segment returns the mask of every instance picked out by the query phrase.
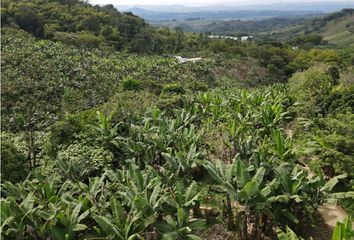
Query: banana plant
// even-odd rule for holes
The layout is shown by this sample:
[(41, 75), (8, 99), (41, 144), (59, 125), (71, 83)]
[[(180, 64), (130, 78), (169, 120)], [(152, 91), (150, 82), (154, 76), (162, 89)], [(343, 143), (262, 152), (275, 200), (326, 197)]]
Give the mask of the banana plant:
[(294, 154), (292, 150), (292, 143), (290, 139), (286, 138), (283, 137), (281, 132), (278, 130), (272, 130), (271, 133), (272, 139), (274, 143), (274, 145), (272, 149), (273, 154), (282, 162), (289, 162), (294, 161)]
[(54, 240), (67, 239), (74, 239), (78, 237), (77, 232), (84, 231), (89, 227), (85, 224), (81, 223), (89, 214), (89, 209), (81, 213), (82, 206), (81, 202), (73, 208), (69, 207), (62, 207), (62, 210), (58, 211), (56, 214), (51, 216), (48, 213), (48, 219), (57, 222), (48, 228), (50, 228), (50, 234)]
[(354, 232), (352, 228), (352, 221), (350, 216), (348, 216), (344, 219), (343, 223), (337, 222), (331, 239), (334, 240), (349, 240), (353, 239), (354, 235)]
[(183, 151), (173, 152), (172, 148), (166, 149), (169, 151), (167, 152), (163, 152), (162, 155), (163, 156), (165, 160), (165, 164), (162, 168), (166, 171), (166, 175), (171, 174), (170, 176), (173, 178), (180, 177), (184, 177), (184, 178), (191, 174), (192, 170), (203, 163), (202, 162), (201, 157), (202, 157), (202, 153), (197, 150), (196, 144), (192, 143), (188, 151)]
[(115, 138), (116, 138), (118, 133), (118, 129), (123, 125), (123, 123), (119, 123), (112, 126), (112, 124), (113, 112), (112, 112), (107, 116), (102, 113), (103, 112), (97, 111), (97, 117), (99, 121), (99, 125), (94, 128), (100, 133), (99, 136), (100, 140), (104, 143), (108, 145), (113, 143)]
[[(307, 174), (303, 171), (299, 171), (295, 166), (294, 170), (290, 164), (286, 164), (276, 168), (274, 172), (264, 167), (260, 167), (256, 171), (253, 166), (246, 167), (242, 160), (238, 158), (231, 164), (225, 165), (219, 161), (215, 164), (209, 162), (204, 165), (208, 171), (210, 176), (215, 180), (218, 187), (227, 194), (226, 211), (228, 218), (228, 223), (230, 227), (235, 226), (240, 220), (235, 221), (232, 206), (232, 200), (237, 201), (244, 209), (242, 213), (238, 213), (237, 217), (241, 217), (241, 223), (237, 226), (242, 229), (243, 238), (248, 238), (247, 228), (252, 215), (256, 222), (255, 234), (260, 231), (259, 227), (266, 227), (266, 218), (274, 224), (280, 224), (289, 222), (293, 224), (300, 222), (297, 218), (296, 209), (292, 206), (302, 206), (302, 209), (314, 209), (314, 205), (321, 200), (321, 195), (316, 195), (320, 188), (314, 183), (312, 191), (308, 191), (308, 187), (305, 183), (307, 182)], [(280, 219), (284, 219), (282, 223)]]
[(261, 105), (260, 111), (261, 117), (261, 122), (263, 127), (262, 131), (266, 134), (270, 134), (273, 129), (277, 129), (279, 127), (279, 123), (283, 120), (285, 119), (285, 117), (288, 113), (283, 110), (283, 107), (281, 103), (276, 103), (272, 105), (268, 104)]
[(206, 186), (204, 187), (200, 190), (198, 186), (197, 182), (193, 181), (186, 189), (184, 184), (183, 181), (178, 181), (177, 183), (176, 181), (174, 188), (171, 190), (169, 195), (167, 199), (165, 200), (168, 205), (176, 209), (183, 208), (187, 209), (191, 209), (198, 202), (203, 198), (205, 190), (206, 190)]
[[(252, 178), (249, 171), (253, 170), (253, 166), (247, 168), (243, 161), (237, 157), (232, 164), (225, 165), (220, 161), (218, 161), (214, 164), (208, 161), (204, 166), (208, 171), (210, 176), (215, 180), (218, 187), (227, 194), (226, 204), (225, 208), (228, 219), (227, 219), (229, 228), (235, 228), (236, 223), (232, 207), (232, 201), (236, 201), (245, 206), (245, 213), (250, 211), (254, 199), (257, 198), (257, 195), (262, 193), (266, 194), (269, 187), (264, 186), (263, 181), (265, 169), (260, 167)], [(247, 225), (247, 215), (243, 213), (243, 221), (237, 227), (241, 228), (245, 239), (248, 234), (246, 233)], [(257, 200), (253, 203), (259, 203)], [(237, 222), (241, 222), (239, 218)], [(238, 216), (242, 216), (239, 213)]]
[(292, 229), (287, 226), (286, 225), (286, 230), (285, 232), (279, 228), (277, 230), (277, 236), (279, 240), (302, 240), (304, 239), (300, 237), (295, 234), (292, 230)]
[(155, 225), (162, 234), (162, 239), (167, 240), (178, 240), (182, 239), (191, 240), (201, 240), (201, 238), (195, 235), (195, 231), (204, 229), (206, 226), (206, 221), (203, 219), (189, 219), (189, 213), (186, 209), (182, 208), (178, 208), (176, 215), (171, 215), (165, 216), (163, 221), (158, 221)]
[[(31, 226), (31, 228), (35, 228), (40, 226), (40, 220), (36, 219), (34, 214), (36, 210), (34, 204), (34, 196), (31, 192), (19, 205), (16, 200), (16, 199), (12, 197), (8, 197), (7, 199), (1, 199), (1, 236), (5, 238), (5, 236), (11, 238), (23, 239), (26, 234), (26, 230), (27, 226)], [(38, 236), (37, 232), (33, 231), (33, 235)]]
[(160, 177), (155, 173), (153, 169), (149, 168), (142, 172), (136, 165), (132, 164), (128, 167), (128, 171), (123, 171), (121, 182), (118, 185), (118, 194), (123, 198), (123, 204), (133, 208), (138, 202), (145, 201), (153, 211), (158, 211), (162, 201), (164, 200), (164, 194), (165, 190)]
[(99, 215), (95, 213), (92, 214), (92, 218), (96, 221), (100, 228), (95, 229), (97, 235), (106, 239), (128, 240), (141, 239), (143, 231), (152, 223), (146, 220), (141, 212), (136, 212), (133, 210), (126, 212), (122, 206), (118, 202), (116, 198), (112, 197), (108, 204), (110, 207), (110, 211), (105, 213), (104, 215), (101, 214)]
[[(83, 203), (74, 201), (64, 201), (65, 195), (70, 195), (72, 191), (65, 191), (72, 187), (67, 181), (60, 185), (58, 181), (57, 175), (46, 178), (36, 182), (27, 182), (30, 190), (24, 198), (19, 199), (9, 198), (1, 202), (2, 218), (6, 220), (0, 225), (5, 236), (15, 236), (20, 239), (24, 238), (28, 234), (34, 238), (39, 239), (45, 239), (48, 235), (54, 239), (75, 239), (83, 231), (88, 227), (83, 222), (90, 212), (82, 209)], [(70, 199), (75, 201), (75, 198)]]

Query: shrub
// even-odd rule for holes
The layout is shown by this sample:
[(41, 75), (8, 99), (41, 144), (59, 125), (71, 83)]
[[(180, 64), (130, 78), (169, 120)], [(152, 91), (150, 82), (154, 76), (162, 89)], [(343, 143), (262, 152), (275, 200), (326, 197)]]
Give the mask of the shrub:
[(91, 48), (96, 48), (103, 44), (104, 44), (104, 38), (102, 37), (98, 37), (91, 33), (87, 32), (72, 33), (62, 32), (55, 32), (54, 36), (54, 40), (63, 42), (63, 43), (76, 46), (78, 47)]
[(198, 81), (194, 81), (190, 83), (189, 88), (190, 89), (193, 91), (207, 91), (208, 89), (208, 85), (202, 82)]
[(67, 149), (63, 150), (58, 153), (58, 158), (56, 166), (61, 174), (65, 176), (74, 180), (84, 180), (88, 177), (97, 176), (103, 169), (107, 167), (109, 168), (113, 160), (113, 154), (103, 148), (97, 148), (79, 143), (70, 145)]
[(128, 77), (128, 78), (122, 81), (122, 86), (125, 91), (131, 90), (136, 91), (140, 90), (141, 88), (141, 82), (138, 80), (134, 79), (130, 77)]
[(163, 93), (178, 94), (183, 94), (185, 93), (185, 89), (179, 84), (175, 83), (177, 84), (168, 84), (164, 86), (162, 91)]
[(2, 138), (1, 141), (1, 180), (4, 181), (10, 181), (15, 183), (18, 182), (23, 181), (27, 176), (29, 172), (29, 168), (28, 163), (26, 159), (26, 156), (17, 149), (15, 145), (11, 142)]
[(339, 83), (340, 75), (339, 68), (335, 66), (331, 66), (327, 71), (327, 73), (332, 79), (332, 83), (333, 85), (337, 85)]
[(52, 126), (48, 135), (45, 143), (44, 150), (47, 155), (52, 158), (56, 158), (58, 152), (61, 148), (66, 147), (73, 143), (77, 139), (79, 134), (83, 131), (90, 130), (86, 126), (95, 122), (96, 121), (95, 108), (90, 110), (81, 112), (77, 114), (73, 114), (58, 122)]
[(179, 95), (171, 95), (173, 96), (165, 95), (161, 95), (157, 103), (158, 108), (161, 108), (159, 109), (169, 112), (167, 113), (172, 113), (174, 109), (178, 108), (183, 107), (184, 100), (183, 96)]
[(338, 89), (334, 91), (328, 96), (324, 99), (325, 105), (325, 109), (327, 114), (331, 114), (344, 113), (348, 112), (354, 113), (354, 86), (351, 87), (346, 89)]
[(300, 102), (302, 107), (298, 111), (303, 117), (307, 117), (316, 116), (325, 112), (325, 108), (324, 99), (329, 96), (332, 90), (332, 78), (328, 75), (323, 67), (313, 67), (304, 72), (295, 74), (289, 81), (290, 85), (290, 90), (294, 96), (296, 100)]

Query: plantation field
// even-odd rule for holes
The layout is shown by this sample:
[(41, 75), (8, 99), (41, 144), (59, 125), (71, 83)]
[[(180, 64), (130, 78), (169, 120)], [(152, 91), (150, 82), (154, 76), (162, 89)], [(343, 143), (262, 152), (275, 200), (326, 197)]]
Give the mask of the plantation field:
[[(332, 198), (327, 192), (333, 188), (333, 183), (324, 184), (324, 179), (309, 177), (297, 161), (293, 146), (293, 141), (285, 136), (282, 129), (290, 119), (290, 114), (287, 110), (292, 104), (283, 85), (251, 91), (234, 89), (208, 91), (186, 100), (182, 109), (173, 111), (170, 116), (157, 108), (152, 108), (140, 118), (132, 122), (122, 121), (113, 125), (111, 118), (99, 112), (99, 121), (91, 127), (86, 126), (73, 142), (63, 143), (58, 152), (58, 161), (52, 166), (52, 174), (36, 173), (36, 180), (28, 180), (17, 186), (10, 183), (3, 184), (3, 192), (7, 198), (2, 200), (2, 214), (7, 220), (2, 227), (7, 236), (25, 236), (26, 226), (32, 226), (37, 236), (43, 237), (49, 234), (55, 239), (72, 238), (84, 238), (91, 236), (119, 239), (134, 238), (145, 235), (155, 229), (153, 234), (161, 234), (163, 238), (180, 238), (197, 239), (197, 234), (216, 220), (212, 212), (221, 214), (230, 229), (239, 229), (242, 238), (264, 234), (272, 229), (272, 226), (291, 225), (302, 222), (315, 212), (315, 207), (323, 197)], [(79, 139), (81, 134), (92, 134), (96, 137), (90, 143)], [(82, 157), (73, 152), (90, 146), (94, 152), (86, 152)], [(309, 211), (304, 215), (296, 210), (297, 203)], [(224, 213), (222, 205), (214, 205), (223, 198), (226, 202)], [(254, 221), (265, 221), (255, 227), (248, 231)], [(93, 177), (98, 171), (102, 171), (102, 176)], [(189, 213), (193, 210), (194, 219), (189, 218)], [(242, 218), (241, 223), (233, 220)], [(27, 214), (22, 219), (22, 212)]]
[[(213, 83), (205, 70), (218, 66), (213, 61), (194, 64), (180, 65), (170, 58), (150, 57), (139, 57), (132, 55), (103, 55), (99, 52), (78, 51), (70, 48), (60, 51), (61, 44), (46, 45), (51, 42), (35, 42), (19, 41), (6, 43), (3, 56), (7, 64), (15, 64), (16, 59), (11, 50), (19, 44), (31, 52), (38, 47), (49, 46), (37, 52), (36, 58), (40, 61), (42, 54), (53, 63), (60, 59), (61, 64), (54, 76), (62, 76), (66, 65), (79, 66), (95, 62), (96, 68), (81, 68), (80, 75), (71, 74), (71, 82), (63, 76), (60, 82), (65, 89), (62, 96), (58, 95), (60, 109), (53, 113), (60, 117), (63, 111), (67, 114), (45, 131), (29, 128), (33, 133), (35, 151), (29, 166), (24, 160), (22, 166), (38, 168), (19, 184), (4, 182), (2, 189), (2, 219), (7, 219), (2, 224), (3, 235), (12, 238), (44, 238), (49, 235), (54, 239), (84, 239), (88, 238), (125, 239), (151, 238), (174, 239), (198, 239), (206, 234), (209, 227), (222, 226), (223, 232), (239, 239), (260, 237), (267, 239), (283, 236), (282, 228), (290, 235), (301, 234), (301, 227), (318, 218), (316, 209), (323, 203), (353, 198), (353, 193), (342, 187), (335, 188), (338, 182), (345, 183), (353, 178), (341, 170), (328, 183), (324, 174), (314, 175), (308, 172), (303, 156), (304, 152), (295, 137), (286, 134), (289, 124), (295, 121), (296, 111), (305, 112), (296, 106), (295, 101), (301, 95), (291, 93), (286, 85), (276, 85), (247, 90), (232, 86), (222, 86), (217, 74)], [(75, 99), (75, 106), (69, 108), (71, 101), (65, 98), (65, 91), (69, 91), (71, 84), (80, 83), (81, 79), (73, 76), (82, 76), (87, 71), (94, 71), (108, 80), (105, 85), (99, 84), (93, 88), (101, 91), (91, 92), (93, 85), (85, 91), (85, 85), (74, 85), (73, 91), (82, 94), (88, 91), (83, 103)], [(9, 145), (10, 156), (17, 151), (17, 159), (25, 159), (21, 149), (26, 150), (26, 135), (20, 132), (14, 135), (3, 132), (3, 138)], [(187, 83), (198, 71), (202, 71), (206, 80), (203, 88), (193, 90)], [(156, 76), (162, 88), (158, 93), (155, 85), (151, 89), (143, 76)], [(307, 73), (294, 78), (296, 85), (307, 85)], [(134, 77), (117, 83), (113, 81), (121, 73), (128, 73)], [(37, 74), (52, 66), (39, 61), (42, 68)], [(323, 81), (331, 80), (328, 76), (318, 72)], [(3, 71), (8, 80), (12, 78), (12, 72)], [(6, 176), (13, 181), (19, 181), (22, 177)], [(180, 85), (169, 85), (173, 78)], [(26, 62), (20, 57), (22, 66), (27, 68)], [(22, 105), (10, 105), (14, 111)], [(10, 82), (4, 81), (5, 87), (11, 87)], [(294, 92), (300, 87), (293, 85)], [(9, 111), (8, 116), (17, 116)], [(30, 61), (33, 67), (37, 62)], [(111, 93), (112, 88), (119, 92)], [(15, 97), (5, 94), (6, 98)]]
[[(226, 239), (235, 240), (266, 239), (294, 240), (315, 239), (349, 240), (353, 238), (352, 219), (354, 212), (354, 48), (350, 47), (351, 32), (334, 30), (335, 24), (327, 29), (330, 34), (324, 39), (339, 45), (323, 45), (323, 38), (315, 34), (296, 35), (302, 28), (295, 27), (291, 33), (292, 40), (287, 44), (273, 39), (243, 43), (226, 39), (209, 39), (206, 33), (185, 33), (179, 29), (157, 29), (130, 13), (121, 13), (112, 6), (93, 6), (80, 0), (26, 1), (6, 1), (2, 1), (1, 73), (1, 164), (0, 239), (39, 240), (113, 239), (118, 240), (175, 240)], [(350, 9), (314, 20), (315, 27), (350, 14)], [(200, 57), (198, 61), (181, 63), (176, 56), (189, 58)]]

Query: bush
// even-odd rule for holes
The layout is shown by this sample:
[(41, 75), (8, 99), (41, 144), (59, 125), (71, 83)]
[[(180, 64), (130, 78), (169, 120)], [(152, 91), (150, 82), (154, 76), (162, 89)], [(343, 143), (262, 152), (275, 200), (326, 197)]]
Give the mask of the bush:
[(10, 27), (2, 27), (1, 31), (2, 35), (5, 35), (10, 36), (17, 39), (28, 39), (32, 37), (29, 33), (21, 29)]
[(52, 158), (56, 158), (58, 152), (61, 148), (66, 147), (73, 143), (77, 139), (79, 134), (83, 131), (87, 130), (87, 125), (94, 123), (96, 120), (95, 108), (90, 110), (81, 112), (77, 114), (70, 115), (63, 120), (58, 122), (52, 126), (48, 135), (45, 143), (44, 150), (47, 155)]
[(7, 140), (1, 139), (1, 178), (2, 182), (5, 181), (10, 181), (15, 183), (18, 182), (23, 181), (27, 176), (29, 172), (29, 166), (25, 155), (19, 151), (13, 143)]
[(181, 85), (177, 84), (168, 84), (164, 86), (162, 91), (163, 93), (176, 94), (184, 94), (185, 92), (185, 90)]
[(354, 113), (354, 86), (352, 86), (352, 87), (344, 89), (339, 89), (334, 91), (328, 96), (324, 99), (325, 105), (325, 110), (327, 114), (332, 114), (334, 115), (338, 113)]
[(327, 71), (327, 73), (332, 79), (332, 83), (333, 85), (337, 85), (339, 83), (340, 75), (339, 68), (335, 66), (331, 66)]
[(63, 150), (58, 153), (58, 159), (56, 163), (56, 166), (61, 174), (65, 176), (74, 180), (84, 180), (90, 177), (95, 176), (101, 173), (104, 168), (110, 167), (113, 160), (113, 154), (103, 148), (97, 148), (80, 143), (76, 143), (71, 145), (67, 148)]
[(62, 32), (55, 32), (54, 36), (54, 40), (63, 42), (63, 43), (76, 46), (78, 47), (91, 48), (96, 48), (103, 44), (104, 44), (104, 38), (102, 37), (98, 37), (91, 33), (87, 32), (72, 33)]
[(188, 88), (192, 90), (193, 91), (207, 91), (208, 89), (208, 85), (204, 83), (198, 81), (195, 81), (191, 82)]
[(294, 96), (296, 100), (301, 103), (301, 107), (298, 111), (302, 117), (307, 117), (316, 116), (325, 113), (325, 107), (324, 99), (329, 96), (332, 90), (332, 79), (327, 73), (324, 67), (313, 67), (304, 72), (294, 74), (294, 75), (289, 81), (290, 90)]
[(183, 107), (184, 101), (184, 100), (183, 96), (179, 95), (161, 95), (157, 103), (158, 108), (159, 108), (164, 111), (167, 111), (168, 113), (172, 113), (174, 109)]
[(138, 80), (136, 80), (134, 79), (130, 77), (122, 81), (122, 85), (124, 90), (126, 91), (130, 90), (137, 91), (141, 89), (141, 82)]

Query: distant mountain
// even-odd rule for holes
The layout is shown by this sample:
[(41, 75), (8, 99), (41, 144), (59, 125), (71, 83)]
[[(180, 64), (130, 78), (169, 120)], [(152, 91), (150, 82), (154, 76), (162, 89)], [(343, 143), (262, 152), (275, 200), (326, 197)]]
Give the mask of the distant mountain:
[(146, 20), (150, 22), (155, 22), (177, 20), (205, 19), (206, 20), (223, 20), (240, 19), (244, 20), (251, 19), (260, 19), (274, 17), (302, 16), (312, 14), (320, 14), (320, 11), (314, 11), (310, 10), (306, 11), (302, 10), (231, 10), (209, 11), (185, 12), (159, 12), (151, 11), (141, 8), (136, 7), (128, 10), (136, 15), (141, 17)]
[(216, 5), (210, 5), (197, 7), (193, 7), (181, 5), (118, 5), (116, 6), (119, 10), (124, 11), (131, 12), (149, 21), (174, 20), (172, 19), (183, 20), (190, 18), (219, 19), (251, 18), (274, 17), (285, 16), (286, 14), (295, 15), (305, 15), (311, 13), (328, 13), (338, 11), (344, 8), (354, 8), (354, 0), (350, 0), (346, 1), (299, 2), (289, 1), (277, 3), (273, 3), (241, 5), (232, 5), (234, 4), (224, 5), (220, 4)]
[(291, 10), (312, 11), (331, 12), (338, 11), (344, 8), (350, 8), (354, 6), (354, 0), (340, 1), (324, 1), (302, 2), (290, 1), (280, 0), (276, 3), (252, 4), (227, 4), (229, 5), (221, 4), (217, 4), (202, 6), (192, 7), (178, 4), (172, 5), (116, 5), (117, 8), (122, 11), (129, 11), (134, 8), (138, 8), (143, 9), (148, 11), (159, 12), (172, 12), (176, 13), (187, 12), (215, 11), (236, 10)]
[(159, 12), (172, 12), (177, 13), (186, 12), (190, 12), (211, 11), (215, 11), (226, 10), (227, 8), (223, 5), (210, 5), (206, 6), (194, 7), (187, 6), (175, 4), (175, 5), (123, 5), (116, 5), (117, 8), (121, 11), (130, 11), (134, 9), (134, 8), (143, 9), (148, 11)]

